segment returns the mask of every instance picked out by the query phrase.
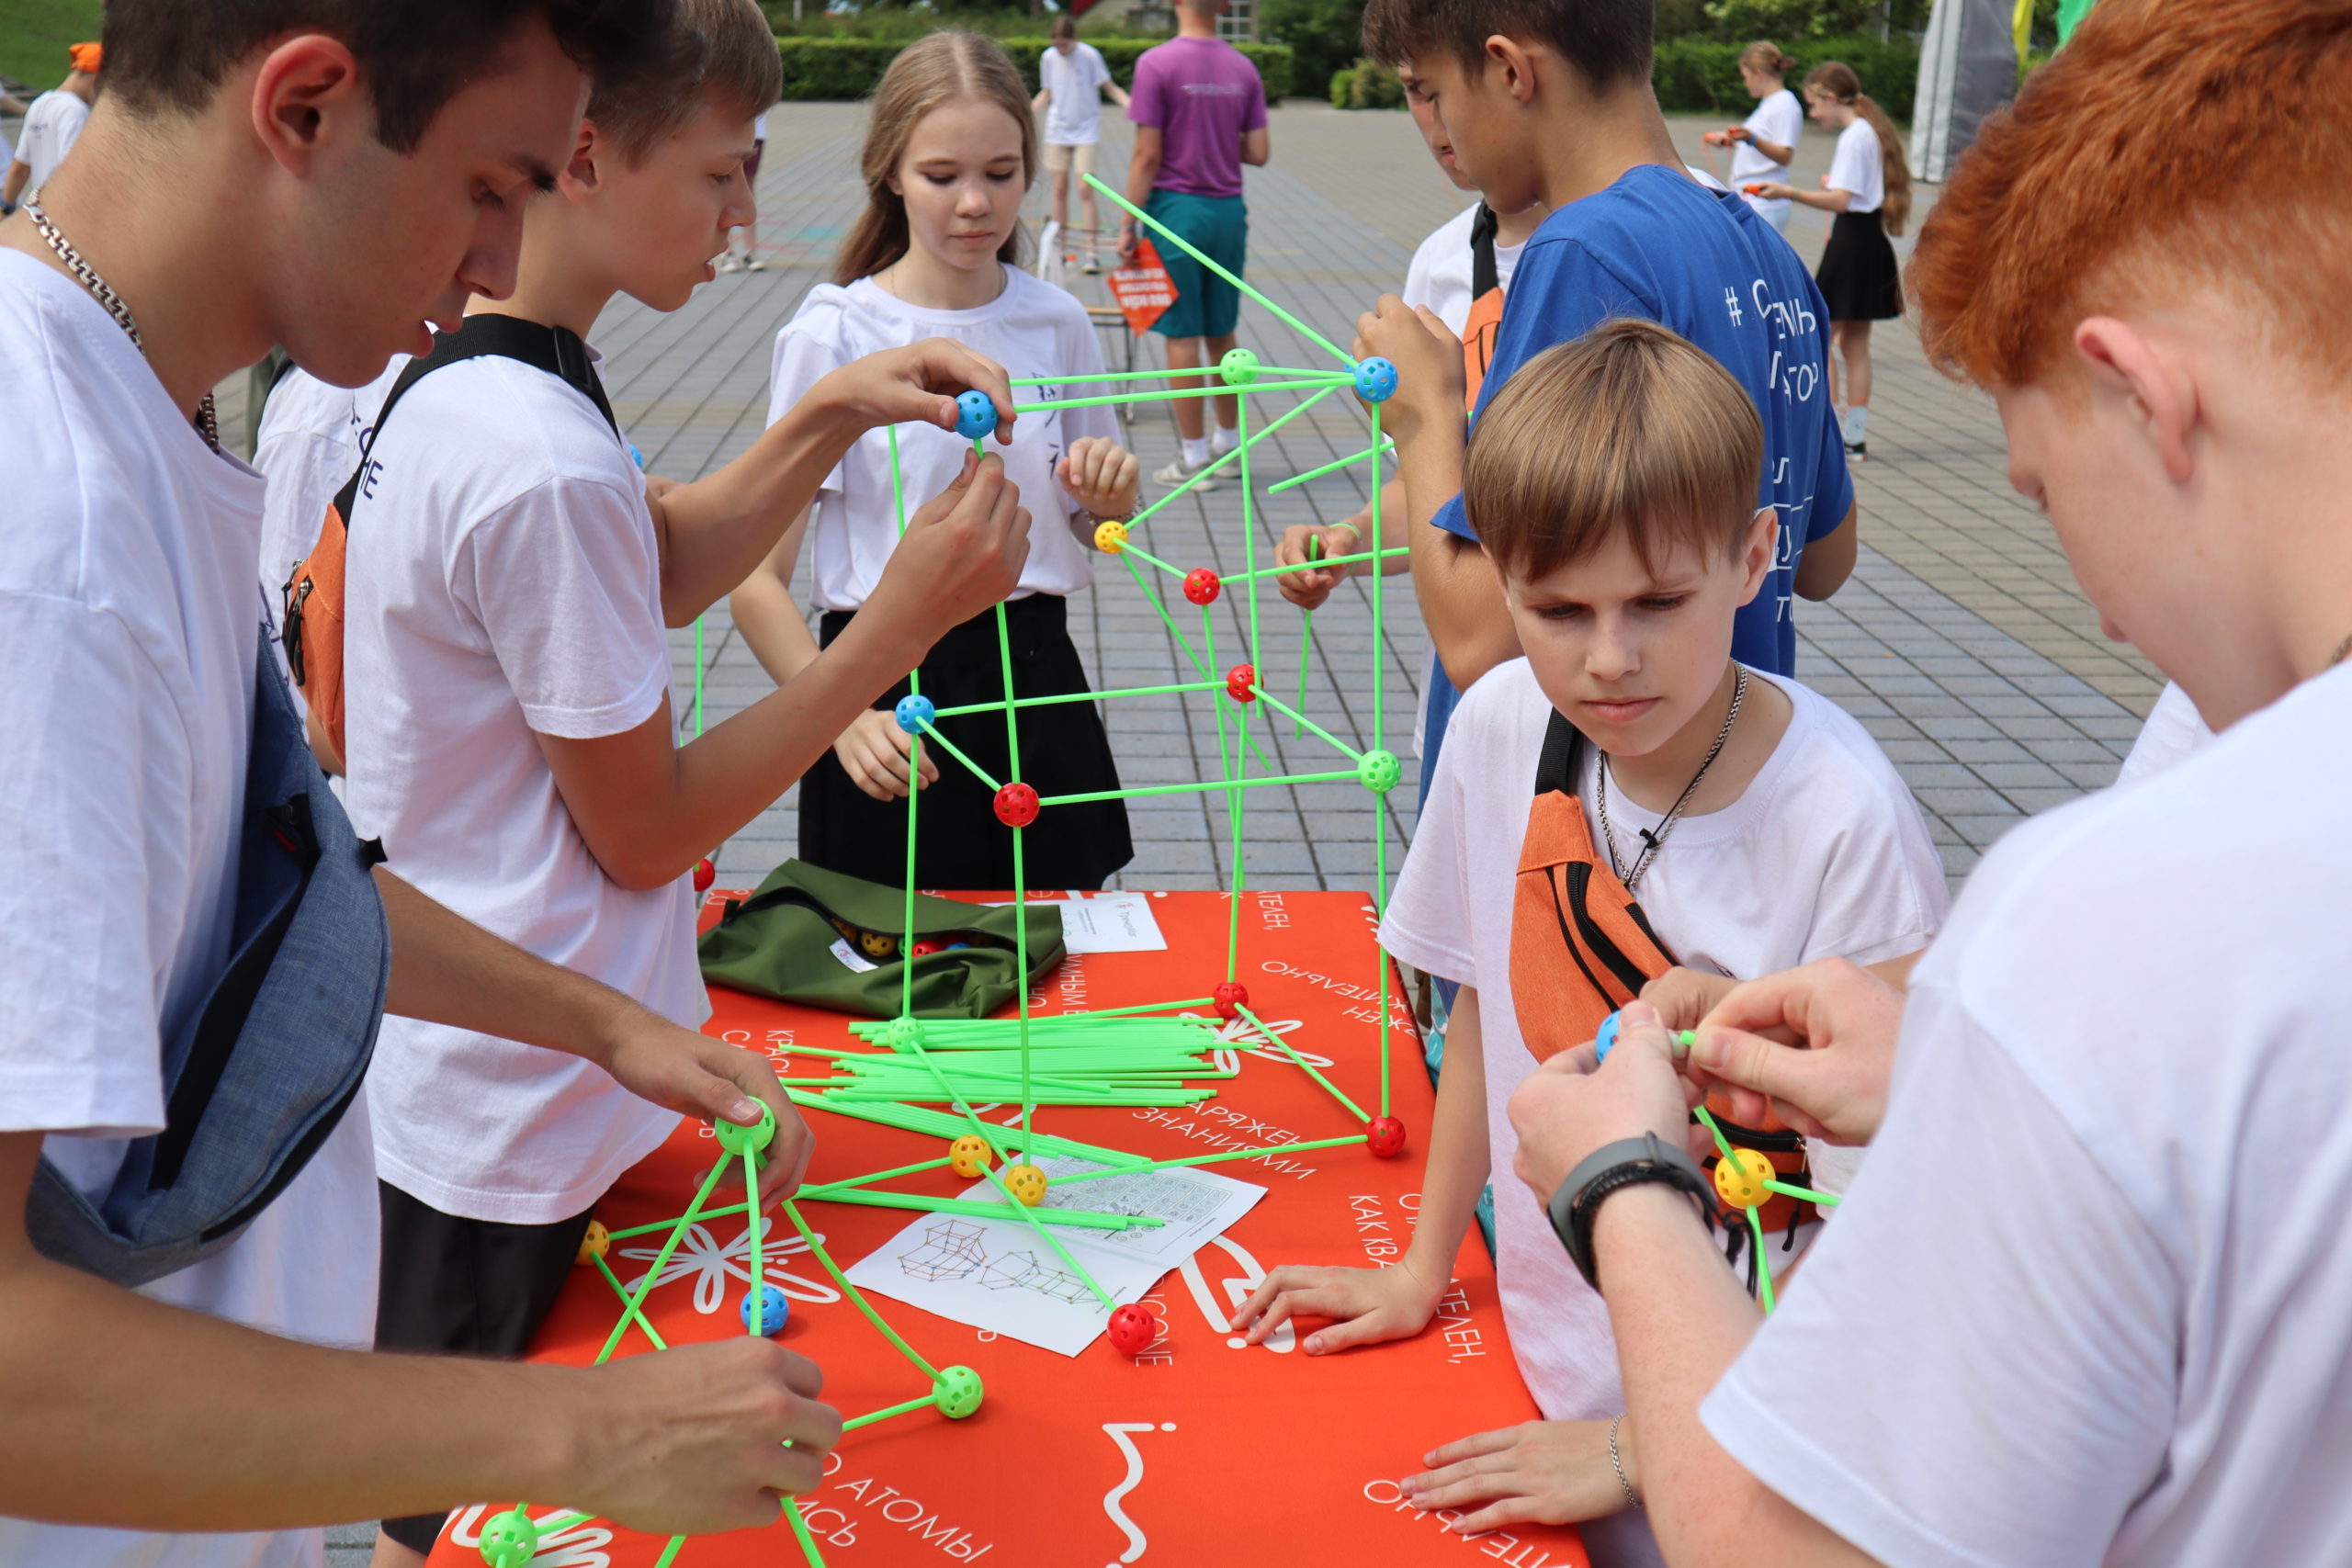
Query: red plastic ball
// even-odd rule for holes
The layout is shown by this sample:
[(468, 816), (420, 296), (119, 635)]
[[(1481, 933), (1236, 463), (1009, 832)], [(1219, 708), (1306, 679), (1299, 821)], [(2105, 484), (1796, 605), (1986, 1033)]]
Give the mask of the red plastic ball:
[(1194, 604), (1204, 606), (1210, 604), (1218, 597), (1221, 591), (1221, 578), (1208, 568), (1192, 570), (1183, 580), (1183, 592), (1186, 598)]
[(913, 942), (908, 950), (910, 956), (918, 958), (931, 955), (944, 951), (944, 944), (935, 941), (925, 940)]
[(1108, 1337), (1114, 1347), (1130, 1357), (1139, 1355), (1150, 1347), (1157, 1336), (1158, 1326), (1150, 1314), (1141, 1305), (1132, 1303), (1116, 1308), (1111, 1315), (1108, 1326)]
[(699, 859), (694, 870), (692, 885), (697, 894), (707, 892), (715, 881), (715, 864), (708, 857)]
[(1256, 694), (1253, 689), (1258, 678), (1254, 666), (1244, 662), (1232, 668), (1226, 678), (1228, 695), (1235, 701), (1247, 704), (1255, 700)]
[(1246, 986), (1232, 981), (1216, 985), (1212, 994), (1216, 1010), (1221, 1018), (1230, 1021), (1238, 1017), (1238, 1008), (1249, 1006), (1250, 995)]
[(1035, 823), (1039, 814), (1039, 800), (1035, 790), (1026, 784), (1013, 783), (1002, 786), (994, 796), (994, 809), (1001, 821), (1011, 827), (1023, 828)]
[(1403, 1153), (1407, 1144), (1407, 1130), (1401, 1120), (1392, 1116), (1383, 1116), (1373, 1119), (1368, 1125), (1368, 1145), (1371, 1153), (1377, 1157), (1393, 1159)]

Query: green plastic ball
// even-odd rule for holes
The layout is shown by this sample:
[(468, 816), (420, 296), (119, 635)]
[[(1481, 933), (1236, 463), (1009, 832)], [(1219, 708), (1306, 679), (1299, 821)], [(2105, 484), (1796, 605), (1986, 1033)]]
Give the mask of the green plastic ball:
[(526, 1568), (537, 1551), (537, 1529), (529, 1517), (519, 1508), (492, 1517), (483, 1527), (480, 1536), (479, 1550), (487, 1568)]
[(740, 1156), (746, 1152), (757, 1153), (764, 1150), (772, 1141), (775, 1132), (775, 1121), (773, 1109), (762, 1103), (760, 1122), (747, 1127), (721, 1119), (713, 1122), (715, 1135), (722, 1149), (729, 1156)]
[(922, 1032), (921, 1023), (910, 1016), (893, 1020), (883, 1035), (883, 1043), (892, 1051), (910, 1055), (922, 1043)]
[(967, 1418), (978, 1412), (983, 1402), (984, 1393), (981, 1380), (977, 1371), (967, 1366), (955, 1365), (941, 1370), (935, 1386), (938, 1408), (949, 1418), (959, 1420)]
[(1393, 789), (1400, 780), (1401, 771), (1398, 760), (1392, 752), (1383, 750), (1375, 750), (1364, 753), (1358, 763), (1357, 777), (1362, 785), (1374, 793), (1384, 795)]
[(1219, 372), (1225, 383), (1230, 386), (1244, 386), (1254, 382), (1260, 374), (1261, 367), (1257, 355), (1249, 349), (1238, 347), (1228, 351), (1220, 358)]

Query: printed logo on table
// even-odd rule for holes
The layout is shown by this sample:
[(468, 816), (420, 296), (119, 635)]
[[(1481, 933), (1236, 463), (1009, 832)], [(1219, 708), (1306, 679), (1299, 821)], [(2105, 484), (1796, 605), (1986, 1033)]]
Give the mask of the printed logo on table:
[[(718, 1312), (729, 1297), (729, 1280), (750, 1285), (750, 1225), (729, 1242), (721, 1244), (703, 1224), (690, 1224), (656, 1280), (653, 1289), (686, 1279), (695, 1280), (694, 1306), (706, 1316)], [(763, 1217), (756, 1223), (761, 1226), (762, 1274), (793, 1300), (825, 1305), (842, 1299), (832, 1286), (789, 1272), (787, 1262), (808, 1253), (808, 1244), (797, 1233), (777, 1239), (774, 1219)], [(658, 1245), (620, 1248), (619, 1257), (650, 1266), (661, 1255)], [(634, 1292), (647, 1276), (642, 1269), (635, 1278), (625, 1281), (625, 1289)]]

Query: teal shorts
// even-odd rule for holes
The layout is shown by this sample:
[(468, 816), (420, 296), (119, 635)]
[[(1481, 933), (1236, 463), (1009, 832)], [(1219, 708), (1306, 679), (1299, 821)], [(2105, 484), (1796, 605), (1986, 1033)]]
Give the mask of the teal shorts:
[[(1155, 236), (1155, 245), (1171, 280), (1176, 299), (1150, 330), (1170, 338), (1218, 337), (1234, 333), (1238, 321), (1240, 291), (1175, 245)], [(1238, 277), (1243, 276), (1247, 246), (1247, 211), (1242, 197), (1216, 197), (1157, 187), (1149, 197), (1144, 211)]]

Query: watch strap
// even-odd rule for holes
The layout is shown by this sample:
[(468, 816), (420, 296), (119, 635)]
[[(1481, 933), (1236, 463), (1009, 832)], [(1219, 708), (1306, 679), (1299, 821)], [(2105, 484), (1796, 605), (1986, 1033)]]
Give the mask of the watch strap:
[(1546, 1211), (1555, 1233), (1584, 1279), (1598, 1292), (1597, 1269), (1591, 1247), (1592, 1225), (1600, 1205), (1608, 1196), (1629, 1186), (1661, 1182), (1690, 1195), (1697, 1202), (1702, 1222), (1711, 1225), (1713, 1210), (1712, 1182), (1685, 1151), (1648, 1133), (1639, 1138), (1621, 1140), (1603, 1146), (1574, 1167), (1554, 1193)]

